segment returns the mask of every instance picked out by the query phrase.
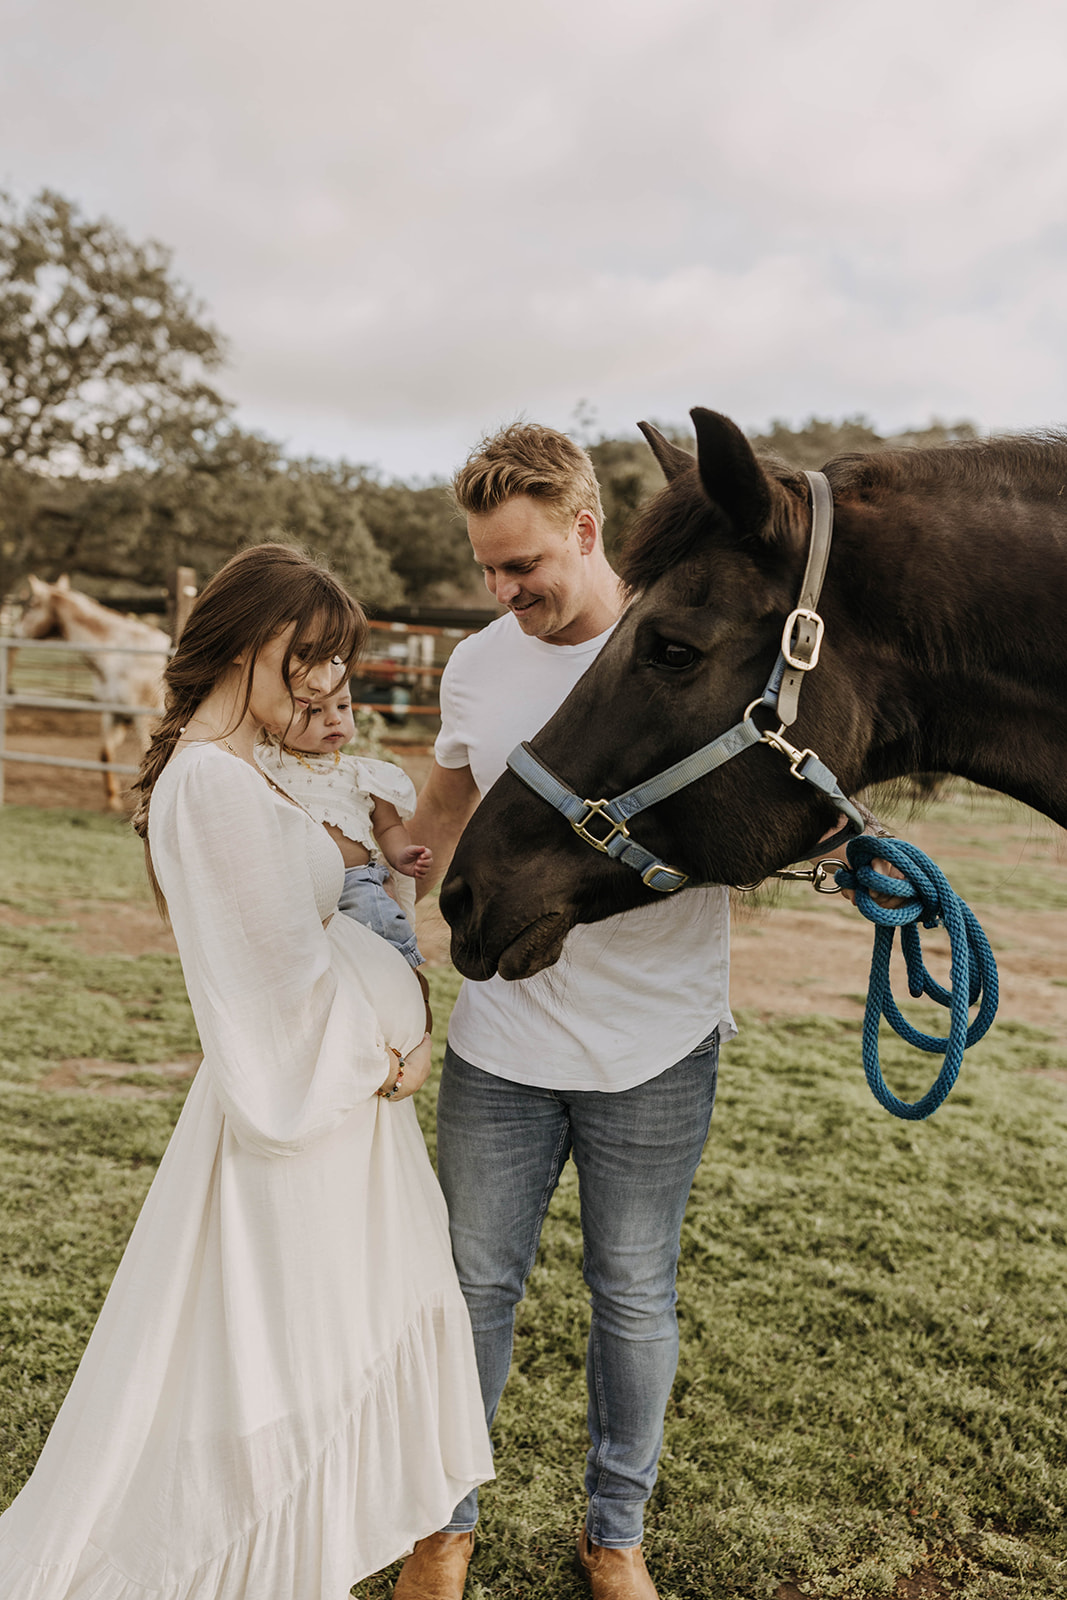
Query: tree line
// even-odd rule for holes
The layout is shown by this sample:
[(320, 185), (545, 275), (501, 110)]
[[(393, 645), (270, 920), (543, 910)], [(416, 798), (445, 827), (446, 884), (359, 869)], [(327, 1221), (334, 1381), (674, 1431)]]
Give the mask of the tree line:
[[(241, 426), (215, 382), (227, 358), (225, 341), (194, 294), (174, 274), (171, 251), (157, 242), (136, 243), (109, 220), (87, 218), (75, 203), (47, 189), (24, 204), (0, 190), (0, 596), (13, 594), (28, 571), (50, 579), (67, 570), (88, 591), (120, 599), (160, 591), (177, 565), (191, 566), (205, 579), (240, 547), (270, 537), (301, 543), (329, 560), (341, 579), (370, 607), (477, 603), (485, 597), (447, 483), (388, 480), (364, 464), (288, 455), (277, 442)], [(838, 423), (813, 418), (796, 430), (779, 421), (753, 441), (799, 467), (817, 467), (840, 450), (876, 448), (887, 443), (935, 443), (976, 434), (971, 424), (940, 425), (886, 439), (861, 416)], [(609, 552), (622, 540), (633, 513), (663, 482), (648, 449), (636, 433), (630, 438), (584, 439), (601, 481)], [(666, 429), (680, 444), (688, 443), (685, 429)]]

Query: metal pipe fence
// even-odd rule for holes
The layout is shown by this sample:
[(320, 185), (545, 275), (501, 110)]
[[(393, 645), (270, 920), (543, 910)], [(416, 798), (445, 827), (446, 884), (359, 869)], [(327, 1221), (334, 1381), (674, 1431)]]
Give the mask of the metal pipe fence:
[[(162, 714), (162, 707), (147, 708), (70, 693), (70, 681), (64, 683), (65, 693), (42, 693), (39, 681), (32, 690), (12, 691), (11, 654), (42, 652), (40, 660), (66, 660), (71, 669), (75, 659), (98, 655), (161, 656), (159, 648), (126, 645), (78, 643), (57, 639), (35, 640), (0, 634), (0, 806), (4, 800), (4, 778), (7, 762), (135, 776), (138, 766), (8, 749), (7, 709), (47, 710), (112, 714), (125, 717)], [(486, 620), (481, 615), (472, 627), (427, 624), (422, 622), (370, 621), (372, 633), (404, 636), (407, 645), (402, 654), (370, 655), (357, 665), (353, 685), (353, 705), (396, 717), (441, 715), (435, 692), (444, 667), (434, 658), (436, 645), (459, 640), (479, 630)], [(363, 698), (358, 690), (382, 690), (378, 698)], [(395, 684), (392, 698), (384, 698)]]
[(135, 655), (160, 657), (163, 652), (158, 648), (140, 646), (100, 645), (54, 640), (32, 640), (0, 635), (0, 806), (4, 799), (4, 776), (7, 762), (49, 767), (106, 772), (135, 776), (139, 768), (133, 765), (9, 750), (7, 746), (7, 713), (9, 708), (46, 709), (108, 713), (124, 716), (161, 715), (162, 707), (133, 706), (120, 702), (33, 693), (11, 692), (11, 653), (42, 651), (54, 656)]

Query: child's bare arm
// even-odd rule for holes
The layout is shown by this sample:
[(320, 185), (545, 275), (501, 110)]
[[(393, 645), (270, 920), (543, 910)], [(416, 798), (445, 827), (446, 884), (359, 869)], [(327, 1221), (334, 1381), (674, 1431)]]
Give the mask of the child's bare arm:
[(426, 847), (412, 843), (406, 827), (393, 804), (382, 799), (376, 799), (371, 818), (375, 837), (386, 859), (395, 870), (407, 876), (417, 878), (425, 876), (432, 868), (432, 852)]

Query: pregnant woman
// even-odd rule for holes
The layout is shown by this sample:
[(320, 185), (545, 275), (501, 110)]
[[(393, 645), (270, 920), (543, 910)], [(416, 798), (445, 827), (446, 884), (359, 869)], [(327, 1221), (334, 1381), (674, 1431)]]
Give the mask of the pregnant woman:
[(422, 997), (414, 973), (396, 949), (349, 917), (333, 914), (345, 872), (339, 851), (323, 828), (258, 770), (252, 750), (263, 726), (288, 726), (344, 679), (363, 639), (359, 610), (326, 571), (287, 546), (263, 545), (234, 556), (198, 599), (167, 674), (166, 711), (142, 768), (139, 817), (156, 893), (170, 915), (205, 1056), (74, 1379), (31, 1479), (0, 1520), (0, 1593), (8, 1600), (344, 1600), (353, 1582), (391, 1562), (446, 1521), (453, 1505), (492, 1470), (467, 1314), (452, 1268), (445, 1211), (410, 1100), (430, 1069)]

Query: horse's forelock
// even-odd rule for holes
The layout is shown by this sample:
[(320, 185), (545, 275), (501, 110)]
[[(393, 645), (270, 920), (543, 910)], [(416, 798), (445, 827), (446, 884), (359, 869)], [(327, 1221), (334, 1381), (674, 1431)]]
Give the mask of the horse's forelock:
[(641, 509), (631, 528), (618, 564), (619, 575), (630, 594), (642, 592), (675, 567), (690, 557), (708, 535), (717, 520), (717, 515), (701, 486), (694, 462), (694, 468), (673, 480)]
[(808, 488), (804, 476), (775, 457), (758, 457), (770, 487), (773, 510), (769, 524), (756, 536), (733, 533), (724, 512), (709, 498), (696, 468), (682, 473), (643, 506), (633, 524), (618, 562), (619, 574), (631, 595), (647, 589), (665, 574), (710, 546), (730, 541), (760, 562), (777, 555), (793, 538), (788, 508), (790, 500), (805, 502)]

